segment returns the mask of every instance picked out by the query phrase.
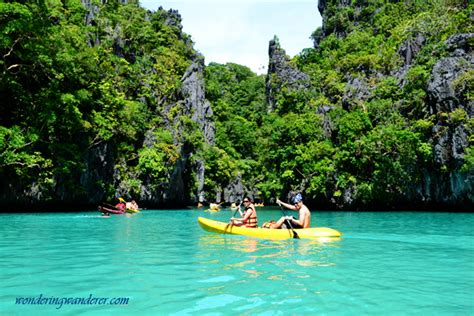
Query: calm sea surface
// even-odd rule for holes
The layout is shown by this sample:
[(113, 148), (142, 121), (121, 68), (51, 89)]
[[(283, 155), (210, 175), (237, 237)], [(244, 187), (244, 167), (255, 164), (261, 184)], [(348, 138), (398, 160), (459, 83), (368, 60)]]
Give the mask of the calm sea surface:
[[(200, 210), (145, 211), (133, 216), (98, 217), (97, 212), (72, 213), (0, 214), (0, 315), (200, 315), (474, 315), (474, 213), (391, 212), (369, 213), (341, 212), (312, 212), (313, 225), (332, 227), (344, 233), (341, 239), (329, 242), (302, 240), (271, 241), (205, 232), (197, 223), (198, 216), (227, 221), (231, 214), (230, 209), (212, 214)], [(259, 209), (259, 223), (282, 215), (278, 210)], [(59, 304), (61, 299), (89, 299), (89, 304)], [(101, 297), (118, 304), (98, 305)], [(121, 304), (120, 298), (128, 298), (128, 304)], [(34, 299), (41, 304), (24, 304)]]

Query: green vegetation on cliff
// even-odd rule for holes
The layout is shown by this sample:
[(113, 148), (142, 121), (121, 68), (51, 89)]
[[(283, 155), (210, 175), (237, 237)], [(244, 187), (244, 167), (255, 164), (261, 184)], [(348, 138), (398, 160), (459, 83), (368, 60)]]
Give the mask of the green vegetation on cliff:
[[(49, 1), (8, 1), (0, 3), (0, 132), (0, 167), (2, 195), (5, 200), (13, 202), (25, 191), (31, 191), (34, 185), (41, 191), (40, 200), (91, 201), (84, 190), (105, 192), (104, 198), (115, 196), (118, 184), (123, 192), (137, 193), (145, 181), (155, 188), (168, 181), (187, 135), (181, 135), (182, 144), (175, 143), (172, 136), (186, 121), (185, 115), (178, 121), (173, 121), (173, 115), (180, 116), (180, 109), (165, 111), (165, 106), (176, 100), (182, 76), (196, 54), (189, 37), (181, 32), (180, 21), (167, 11), (148, 12), (132, 1), (125, 5), (117, 1), (91, 1), (86, 8), (79, 0)], [(97, 172), (90, 183), (83, 177), (89, 167), (86, 159), (92, 155), (101, 161), (91, 173)], [(8, 187), (19, 196), (8, 196)], [(190, 127), (189, 134), (196, 128)]]
[[(265, 201), (292, 191), (304, 191), (307, 201), (330, 207), (344, 208), (436, 204), (439, 200), (447, 205), (464, 206), (473, 204), (472, 182), (474, 161), (473, 136), (473, 5), (461, 0), (387, 1), (376, 0), (344, 2), (333, 0), (321, 1), (324, 26), (312, 33), (316, 48), (307, 48), (291, 60), (280, 55), (267, 77), (257, 75), (244, 65), (211, 63), (202, 73), (198, 65), (204, 61), (195, 51), (190, 37), (182, 32), (180, 16), (176, 11), (147, 12), (135, 1), (90, 1), (84, 6), (80, 0), (6, 1), (0, 3), (0, 198), (11, 204), (46, 202), (90, 204), (124, 194), (156, 206), (165, 203), (195, 203), (198, 197), (213, 201), (231, 184), (240, 183), (245, 192)], [(212, 112), (204, 104), (189, 105), (204, 96), (198, 81), (205, 79), (205, 97), (211, 104)], [(285, 55), (276, 39), (274, 52)]]
[[(473, 68), (472, 59), (460, 56), (460, 65), (450, 75), (455, 92), (455, 101), (432, 100), (428, 85), (436, 64), (453, 53), (445, 42), (455, 34), (467, 34), (467, 42), (462, 48), (469, 52), (473, 50), (472, 6), (463, 1), (403, 1), (399, 2), (357, 1), (344, 5), (337, 1), (326, 1), (323, 15), (325, 25), (313, 33), (317, 48), (309, 48), (268, 76), (273, 109), (267, 113), (264, 106), (254, 106), (257, 115), (247, 118), (238, 125), (251, 135), (252, 158), (257, 163), (252, 178), (243, 180), (257, 187), (262, 197), (266, 199), (292, 191), (304, 191), (308, 199), (321, 205), (350, 208), (378, 206), (393, 207), (405, 205), (419, 206), (451, 201), (452, 196), (458, 196), (452, 204), (466, 207), (474, 201), (470, 180), (473, 176), (472, 160), (473, 128), (472, 108)], [(237, 97), (242, 91), (237, 81), (219, 79), (223, 68), (238, 77), (235, 65), (219, 66), (208, 67), (208, 90), (215, 91), (217, 84), (226, 95), (213, 101), (213, 107), (223, 126), (232, 125), (234, 113), (241, 107)], [(232, 132), (223, 127), (224, 142), (216, 143), (228, 152), (241, 152), (239, 139), (228, 140)], [(309, 75), (310, 86), (291, 84), (292, 74), (284, 69), (289, 66)], [(465, 186), (457, 187), (450, 182), (463, 179)], [(452, 102), (451, 110), (443, 106), (443, 102)], [(435, 196), (437, 190), (446, 196)], [(458, 152), (450, 152), (455, 146)]]

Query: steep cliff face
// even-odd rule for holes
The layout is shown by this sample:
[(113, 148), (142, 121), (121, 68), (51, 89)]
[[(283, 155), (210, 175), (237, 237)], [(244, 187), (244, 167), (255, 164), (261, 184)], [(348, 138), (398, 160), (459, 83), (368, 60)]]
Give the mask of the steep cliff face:
[[(0, 83), (4, 96), (21, 107), (0, 120), (4, 140), (16, 135), (21, 147), (6, 146), (12, 156), (22, 153), (13, 164), (22, 165), (30, 159), (34, 173), (26, 175), (24, 169), (0, 163), (0, 199), (8, 204), (43, 207), (56, 204), (59, 208), (91, 206), (114, 196), (138, 199), (143, 206), (179, 206), (215, 198), (219, 201), (235, 202), (244, 195), (268, 197), (296, 190), (308, 190), (307, 198), (330, 207), (355, 209), (369, 205), (395, 207), (393, 201), (411, 206), (465, 208), (473, 206), (472, 133), (473, 111), (472, 84), (474, 66), (472, 30), (455, 23), (474, 16), (466, 13), (467, 2), (449, 0), (450, 12), (458, 12), (452, 20), (436, 20), (432, 25), (445, 28), (442, 36), (437, 36), (431, 24), (437, 16), (424, 8), (426, 2), (319, 0), (318, 7), (323, 17), (324, 26), (313, 34), (316, 49), (307, 49), (293, 59), (288, 58), (276, 37), (269, 44), (269, 65), (266, 81), (251, 79), (240, 66), (216, 67), (215, 81), (228, 77), (230, 83), (209, 85), (209, 100), (216, 101), (217, 133), (204, 86), (204, 59), (194, 49), (190, 37), (182, 32), (181, 17), (176, 10), (152, 12), (140, 8), (136, 0), (114, 2), (81, 0), (85, 9), (67, 6), (72, 2), (59, 2), (73, 18), (54, 9), (43, 16), (45, 30), (39, 33), (34, 42), (42, 57), (51, 52), (51, 72), (48, 67), (35, 76), (36, 91), (30, 92), (28, 83), (17, 97), (9, 98), (11, 88), (23, 83), (15, 73)], [(25, 64), (42, 65), (26, 43), (13, 49), (3, 47), (5, 53), (19, 59), (27, 56)], [(59, 19), (69, 27), (67, 33), (56, 33)], [(211, 99), (218, 88), (230, 95)], [(56, 45), (41, 40), (54, 33)], [(234, 75), (248, 77), (243, 83), (229, 79)], [(40, 124), (28, 112), (39, 110)], [(61, 41), (62, 34), (70, 34), (66, 41)], [(388, 14), (397, 11), (403, 18)], [(428, 1), (432, 8), (440, 3)], [(393, 199), (384, 204), (384, 196)], [(453, 34), (459, 28), (463, 33)]]
[(204, 73), (204, 58), (198, 55), (196, 57), (188, 68), (182, 79), (182, 84), (181, 93), (183, 98), (186, 111), (186, 114), (191, 115), (192, 120), (197, 123), (202, 133), (207, 144), (213, 144), (215, 136), (215, 128), (212, 119), (213, 113), (209, 102), (205, 96)]
[[(435, 115), (438, 119), (432, 130), (432, 143), (434, 147), (434, 162), (438, 170), (445, 166), (451, 166), (449, 171), (435, 171), (425, 174), (423, 186), (421, 190), (423, 200), (453, 205), (473, 203), (474, 199), (473, 191), (474, 175), (474, 170), (460, 172), (463, 163), (466, 149), (469, 145), (469, 138), (472, 133), (466, 125), (466, 120), (474, 117), (474, 101), (467, 99), (463, 93), (463, 89), (456, 89), (455, 83), (468, 72), (474, 71), (474, 48), (471, 43), (474, 38), (474, 34), (457, 34), (444, 41), (450, 54), (436, 63), (433, 68), (427, 85), (427, 105), (429, 113)], [(458, 119), (454, 119), (455, 113), (462, 116)]]
[[(182, 97), (182, 115), (189, 116), (197, 125), (204, 138), (205, 144), (213, 144), (215, 136), (215, 128), (212, 119), (213, 112), (210, 103), (205, 98), (204, 75), (204, 58), (198, 54), (186, 71), (181, 80), (182, 82), (180, 93)], [(169, 187), (166, 193), (165, 202), (195, 203), (204, 201), (204, 162), (201, 158), (191, 163), (187, 161), (197, 152), (184, 145), (181, 150), (181, 157), (178, 161), (171, 176)], [(197, 191), (193, 193), (189, 183), (197, 182)], [(192, 174), (196, 176), (192, 180)], [(182, 131), (177, 132), (182, 134)]]
[(474, 40), (474, 34), (457, 34), (452, 36), (444, 42), (450, 55), (441, 59), (434, 66), (427, 86), (429, 112), (432, 114), (443, 112), (451, 112), (457, 109), (461, 109), (465, 111), (471, 116), (473, 115), (473, 107), (474, 101), (467, 99), (461, 95), (460, 90), (456, 91), (454, 83), (462, 76), (468, 72), (473, 70), (474, 60), (473, 54), (474, 50), (473, 44)]
[[(210, 104), (205, 98), (204, 77), (204, 57), (196, 53), (192, 57), (190, 64), (181, 78), (181, 84), (174, 97), (165, 99), (158, 97), (154, 100), (154, 107), (164, 109), (158, 114), (164, 121), (166, 129), (170, 131), (173, 136), (173, 143), (178, 149), (179, 155), (165, 183), (158, 184), (146, 176), (140, 187), (139, 200), (144, 204), (157, 206), (170, 205), (174, 206), (187, 205), (204, 200), (204, 160), (193, 158), (200, 149), (193, 144), (193, 139), (187, 139), (190, 133), (197, 132), (207, 144), (212, 144), (214, 140), (215, 129), (212, 120), (212, 110)], [(160, 10), (164, 16), (164, 24), (182, 30), (180, 14), (175, 10), (164, 11), (160, 6)], [(116, 195), (130, 195), (128, 185), (123, 185), (118, 174), (115, 174), (114, 181), (117, 185)], [(154, 135), (154, 127), (147, 133), (143, 143), (143, 147), (152, 147), (159, 141)], [(188, 47), (193, 43), (182, 35), (181, 30), (177, 35)], [(132, 178), (138, 176), (131, 174)], [(188, 119), (193, 123), (188, 123)]]
[[(162, 111), (157, 115), (164, 120), (165, 127), (173, 136), (173, 142), (179, 152), (179, 157), (175, 162), (166, 181), (158, 184), (152, 177), (138, 174), (128, 167), (125, 161), (117, 161), (116, 157), (108, 155), (106, 159), (94, 151), (87, 152), (86, 169), (81, 178), (87, 179), (94, 178), (95, 182), (101, 179), (101, 175), (96, 175), (97, 171), (94, 163), (99, 160), (106, 166), (118, 166), (123, 172), (113, 172), (113, 180), (116, 196), (132, 196), (130, 185), (120, 176), (124, 173), (129, 176), (125, 178), (142, 178), (138, 198), (142, 204), (159, 206), (164, 205), (184, 205), (198, 201), (202, 201), (204, 196), (203, 188), (204, 184), (204, 161), (197, 159), (192, 159), (198, 149), (192, 144), (192, 140), (186, 140), (187, 134), (193, 133), (196, 128), (206, 143), (210, 144), (214, 142), (214, 127), (212, 121), (212, 110), (209, 103), (205, 98), (203, 73), (204, 67), (204, 58), (198, 54), (193, 54), (190, 64), (182, 76), (180, 87), (173, 96), (164, 98), (158, 94), (155, 99), (141, 100)], [(178, 11), (174, 10), (165, 11), (161, 6), (158, 11), (164, 24), (174, 30), (178, 30), (176, 33), (177, 39), (191, 50), (193, 43), (182, 32), (181, 17)], [(117, 25), (110, 35), (114, 40), (114, 54), (127, 59), (131, 63), (135, 62), (134, 55), (144, 53), (138, 52), (124, 53), (127, 41), (121, 38), (121, 26)], [(144, 134), (143, 148), (153, 148), (160, 141), (155, 134), (155, 126)], [(88, 3), (84, 3), (88, 11), (85, 23), (94, 24), (94, 16), (98, 14), (97, 7)], [(91, 203), (97, 203), (104, 196), (104, 192), (93, 194), (91, 191), (88, 195)], [(144, 73), (153, 73), (154, 69), (143, 69)], [(95, 187), (85, 183), (85, 188), (92, 189)], [(189, 119), (192, 123), (184, 123)], [(107, 179), (104, 174), (102, 179)]]

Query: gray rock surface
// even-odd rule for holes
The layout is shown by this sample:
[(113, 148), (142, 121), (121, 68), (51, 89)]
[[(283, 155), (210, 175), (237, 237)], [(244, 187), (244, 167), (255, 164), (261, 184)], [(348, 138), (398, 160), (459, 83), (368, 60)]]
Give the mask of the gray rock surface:
[[(196, 122), (207, 144), (213, 144), (215, 136), (215, 127), (212, 118), (213, 113), (210, 103), (205, 97), (204, 68), (204, 58), (201, 56), (197, 56), (188, 68), (182, 78), (182, 86), (180, 92), (183, 101), (180, 104), (182, 108), (182, 115), (190, 116), (192, 121)], [(190, 151), (185, 147), (181, 147), (181, 157), (177, 162), (171, 175), (168, 188), (165, 193), (164, 198), (164, 203), (195, 203), (204, 201), (205, 192), (203, 192), (205, 175), (204, 161), (198, 159), (193, 166), (189, 166), (193, 170), (188, 170), (188, 159), (195, 153)], [(197, 192), (189, 192), (188, 183), (191, 181), (197, 181)], [(190, 179), (190, 174), (194, 171), (197, 179)], [(192, 195), (192, 201), (187, 201), (187, 197), (188, 193)]]
[[(439, 60), (434, 66), (427, 87), (427, 106), (430, 114), (436, 115), (438, 119), (432, 130), (433, 159), (437, 169), (430, 172), (425, 172), (422, 187), (417, 190), (423, 201), (455, 205), (464, 204), (468, 205), (474, 203), (473, 189), (474, 177), (474, 169), (467, 172), (461, 172), (465, 151), (469, 144), (469, 138), (472, 131), (468, 131), (464, 121), (453, 121), (450, 117), (454, 111), (464, 110), (468, 118), (473, 118), (473, 101), (464, 99), (455, 89), (454, 84), (458, 78), (468, 71), (474, 71), (473, 47), (469, 46), (469, 40), (473, 38), (474, 34), (456, 34), (447, 39), (445, 43), (451, 55)], [(442, 166), (449, 166), (450, 171), (445, 171)]]
[(188, 68), (186, 72), (181, 79), (182, 83), (181, 93), (184, 98), (184, 105), (186, 110), (185, 114), (191, 114), (192, 118), (199, 126), (204, 136), (205, 141), (209, 144), (213, 144), (215, 136), (215, 127), (212, 121), (213, 112), (210, 103), (205, 97), (204, 68), (204, 59), (202, 56), (198, 56)]
[(468, 40), (473, 38), (474, 34), (455, 34), (444, 42), (451, 51), (451, 55), (438, 61), (434, 66), (428, 82), (427, 93), (428, 97), (429, 111), (432, 115), (441, 112), (451, 112), (459, 107), (464, 110), (472, 117), (474, 104), (473, 100), (465, 100), (455, 91), (454, 83), (457, 79), (468, 71), (474, 70), (474, 63), (473, 48), (468, 45)]

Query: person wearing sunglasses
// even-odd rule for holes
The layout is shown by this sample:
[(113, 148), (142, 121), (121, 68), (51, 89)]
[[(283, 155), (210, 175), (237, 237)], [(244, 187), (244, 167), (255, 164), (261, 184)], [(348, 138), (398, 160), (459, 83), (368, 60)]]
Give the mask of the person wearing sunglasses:
[(244, 226), (250, 228), (254, 228), (258, 227), (257, 213), (254, 205), (252, 201), (249, 197), (245, 197), (242, 202), (243, 202), (245, 209), (244, 207), (244, 212), (241, 218), (236, 218), (232, 217), (231, 220), (231, 224), (237, 226)]
[(285, 203), (278, 199), (276, 201), (279, 205), (291, 210), (296, 211), (300, 214), (298, 219), (292, 216), (284, 216), (280, 218), (277, 222), (271, 225), (271, 228), (282, 228), (284, 225), (284, 228), (300, 229), (301, 228), (310, 228), (311, 222), (311, 215), (309, 210), (303, 203), (303, 198), (300, 192), (292, 199), (292, 204)]

